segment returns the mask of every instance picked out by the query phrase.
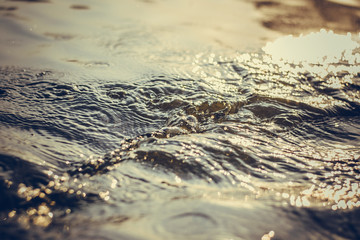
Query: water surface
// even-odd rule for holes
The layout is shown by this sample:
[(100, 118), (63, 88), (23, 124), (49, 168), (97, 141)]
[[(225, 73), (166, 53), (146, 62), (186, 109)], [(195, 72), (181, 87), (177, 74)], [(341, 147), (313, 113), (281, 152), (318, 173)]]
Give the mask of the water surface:
[[(360, 139), (359, 4), (354, 1), (291, 1), (284, 3), (272, 1), (109, 1), (2, 1), (0, 5), (0, 104), (0, 231), (3, 239), (360, 239), (360, 164)], [(307, 19), (300, 17), (305, 10)]]

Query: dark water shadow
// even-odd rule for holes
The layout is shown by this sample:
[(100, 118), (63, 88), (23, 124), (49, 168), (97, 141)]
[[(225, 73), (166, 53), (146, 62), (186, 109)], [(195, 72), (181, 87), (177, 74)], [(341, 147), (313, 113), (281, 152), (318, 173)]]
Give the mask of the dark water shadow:
[(357, 32), (360, 28), (360, 4), (353, 1), (349, 3), (337, 1), (325, 0), (284, 1), (283, 2), (270, 0), (268, 1), (258, 0), (253, 1), (256, 8), (262, 13), (261, 22), (264, 27), (276, 31), (287, 34), (298, 34), (313, 31), (317, 31), (322, 28), (329, 29), (342, 33), (351, 32)]
[(86, 5), (83, 5), (78, 4), (74, 5), (71, 5), (70, 7), (71, 9), (80, 10), (86, 10), (90, 9), (90, 7)]

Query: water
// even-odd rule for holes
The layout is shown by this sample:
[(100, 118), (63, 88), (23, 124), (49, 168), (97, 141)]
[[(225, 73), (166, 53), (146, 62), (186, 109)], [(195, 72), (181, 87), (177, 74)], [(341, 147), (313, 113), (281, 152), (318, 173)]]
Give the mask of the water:
[[(360, 95), (358, 3), (350, 1), (291, 1), (287, 3), (252, 1), (181, 1), (140, 1), (126, 2), (93, 0), (84, 4), (77, 1), (3, 1), (0, 5), (0, 53), (0, 194), (1, 239), (360, 239), (360, 223), (360, 150)], [(301, 18), (304, 8), (307, 13), (306, 21)]]

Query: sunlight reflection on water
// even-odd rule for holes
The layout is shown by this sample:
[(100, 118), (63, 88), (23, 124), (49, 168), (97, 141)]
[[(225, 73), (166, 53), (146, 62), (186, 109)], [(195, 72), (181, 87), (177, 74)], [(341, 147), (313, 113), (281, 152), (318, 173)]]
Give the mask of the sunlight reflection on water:
[(278, 63), (280, 61), (297, 64), (318, 64), (325, 65), (333, 63), (338, 63), (342, 61), (345, 61), (350, 64), (356, 64), (360, 63), (360, 52), (354, 53), (355, 49), (359, 51), (360, 44), (352, 38), (351, 32), (346, 35), (333, 34), (335, 33), (331, 31), (327, 31), (323, 29), (319, 32), (315, 32), (305, 35), (301, 35), (298, 37), (288, 36), (282, 37), (270, 43), (267, 43), (263, 50), (273, 58), (271, 59)]

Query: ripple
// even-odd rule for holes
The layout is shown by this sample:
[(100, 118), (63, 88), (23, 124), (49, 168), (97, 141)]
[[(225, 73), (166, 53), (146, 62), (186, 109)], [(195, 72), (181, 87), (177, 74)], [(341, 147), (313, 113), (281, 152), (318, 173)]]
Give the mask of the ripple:
[[(126, 234), (127, 229), (145, 227), (144, 231), (170, 238), (194, 237), (206, 239), (216, 233), (220, 236), (260, 238), (274, 236), (286, 239), (292, 238), (294, 233), (302, 233), (303, 240), (316, 233), (316, 237), (339, 235), (347, 237), (357, 236), (357, 230), (345, 231), (334, 231), (321, 222), (334, 211), (341, 217), (347, 217), (345, 212), (359, 208), (359, 103), (358, 98), (359, 72), (348, 67), (359, 65), (341, 61), (335, 64), (305, 66), (297, 63), (275, 62), (264, 52), (224, 58), (213, 53), (202, 53), (188, 59), (175, 74), (148, 74), (135, 79), (120, 79), (91, 78), (83, 80), (89, 76), (63, 75), (57, 72), (1, 68), (0, 98), (1, 140), (0, 150), (9, 153), (0, 163), (1, 192), (5, 193), (5, 212), (0, 212), (26, 228), (34, 226), (46, 228), (50, 224), (57, 224), (51, 218), (58, 212), (59, 225), (77, 228), (76, 220), (93, 218), (84, 222), (94, 225), (107, 224), (118, 227)], [(279, 230), (286, 225), (285, 234)], [(12, 188), (8, 187), (9, 180), (13, 182)], [(281, 219), (275, 224), (271, 219)], [(294, 227), (301, 223), (300, 230)], [(127, 219), (117, 221), (108, 219)]]
[(200, 237), (202, 235), (208, 236), (210, 231), (216, 231), (217, 224), (215, 220), (209, 216), (203, 213), (190, 212), (188, 213), (184, 213), (170, 217), (163, 221), (162, 227), (164, 230), (166, 232), (179, 236), (179, 235), (184, 236)]
[[(118, 118), (115, 109), (110, 107), (106, 99), (98, 101), (99, 96), (94, 88), (79, 83), (75, 80), (68, 82), (61, 80), (63, 76), (53, 72), (38, 72), (30, 70), (12, 69), (4, 69), (2, 72), (3, 80), (0, 88), (5, 90), (0, 99), (1, 103), (1, 110), (0, 117), (7, 128), (2, 128), (2, 132), (11, 131), (15, 132), (26, 131), (32, 131), (32, 141), (31, 145), (35, 146), (42, 151), (49, 157), (55, 161), (67, 161), (70, 159), (64, 159), (64, 155), (59, 156), (53, 155), (52, 145), (56, 142), (63, 147), (64, 153), (73, 151), (68, 148), (76, 141), (80, 147), (77, 150), (79, 156), (82, 152), (100, 152), (107, 148), (103, 138), (112, 138), (114, 142), (123, 137), (121, 131), (109, 131), (109, 129), (114, 129), (118, 128)], [(44, 145), (45, 139), (51, 139), (50, 144)], [(103, 131), (106, 135), (100, 136), (98, 131)], [(8, 139), (8, 144), (15, 140), (12, 136), (12, 139)], [(69, 157), (73, 159), (75, 156), (71, 154)], [(49, 152), (44, 151), (44, 146)], [(72, 144), (68, 141), (74, 141)], [(112, 147), (116, 147), (115, 143)]]

